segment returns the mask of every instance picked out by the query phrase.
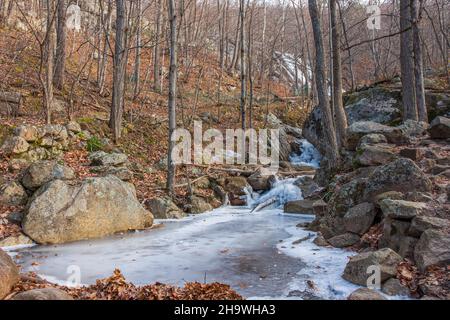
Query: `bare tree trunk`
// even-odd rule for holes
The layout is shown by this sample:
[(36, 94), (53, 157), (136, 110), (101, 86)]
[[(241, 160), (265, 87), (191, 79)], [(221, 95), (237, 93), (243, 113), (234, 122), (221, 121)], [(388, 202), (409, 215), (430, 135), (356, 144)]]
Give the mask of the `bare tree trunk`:
[(426, 105), (425, 98), (424, 81), (423, 74), (423, 62), (421, 42), (420, 37), (419, 24), (419, 17), (416, 0), (411, 0), (411, 15), (413, 22), (412, 28), (413, 38), (414, 64), (415, 85), (416, 101), (419, 122), (420, 121), (428, 122), (428, 118)]
[(156, 92), (161, 92), (161, 71), (162, 73), (161, 66), (161, 35), (162, 27), (163, 5), (162, 0), (158, 0), (157, 8), (156, 25), (156, 31), (154, 53), (154, 82), (153, 87)]
[(136, 37), (135, 59), (134, 72), (133, 79), (134, 77), (134, 90), (133, 97), (135, 100), (139, 96), (140, 90), (140, 79), (141, 71), (140, 73), (141, 63), (141, 59), (142, 25), (142, 0), (137, 0), (136, 5), (137, 16)]
[[(104, 35), (104, 41), (102, 47), (102, 55), (100, 58), (99, 68), (98, 75), (97, 83), (99, 90), (99, 95), (103, 95), (105, 84), (105, 80), (106, 72), (108, 61), (108, 50), (110, 47), (110, 42), (109, 40), (111, 27), (112, 5), (112, 0), (108, 0), (108, 5), (106, 19), (103, 18), (103, 12), (100, 13), (101, 17), (101, 25), (103, 25)], [(103, 11), (103, 6), (101, 6), (101, 10)], [(99, 3), (102, 4), (102, 2)]]
[(347, 117), (343, 106), (342, 87), (342, 71), (340, 47), (340, 32), (337, 20), (337, 11), (336, 4), (337, 0), (329, 0), (331, 24), (332, 40), (333, 80), (334, 109), (336, 120), (336, 133), (339, 146), (346, 146)]
[(113, 80), (113, 89), (110, 122), (110, 126), (113, 132), (114, 141), (117, 143), (121, 136), (122, 123), (124, 103), (125, 75), (125, 21), (125, 10), (126, 12), (125, 4), (125, 0), (116, 0), (116, 8), (117, 12), (116, 21), (116, 33), (114, 57)]
[(403, 116), (404, 120), (418, 120), (418, 117), (415, 100), (415, 89), (413, 67), (412, 43), (411, 30), (410, 0), (400, 0), (400, 29), (402, 32), (400, 36), (401, 43), (400, 44), (401, 50), (400, 57), (402, 84), (402, 92)]
[(241, 91), (240, 103), (241, 121), (241, 127), (245, 132), (246, 124), (246, 104), (247, 90), (246, 59), (245, 50), (246, 52), (245, 45), (245, 7), (244, 0), (240, 0), (239, 4), (240, 4), (239, 10), (240, 24), (240, 69)]
[(176, 128), (176, 108), (177, 86), (177, 45), (178, 47), (177, 38), (177, 18), (174, 0), (168, 0), (168, 8), (170, 27), (170, 57), (169, 80), (169, 98), (168, 103), (169, 125), (169, 137), (168, 160), (167, 187), (169, 194), (173, 195), (175, 182), (175, 164), (172, 158), (172, 151), (174, 148), (174, 141), (172, 140), (172, 136)]
[(332, 114), (330, 108), (326, 87), (325, 64), (325, 58), (320, 18), (316, 0), (309, 0), (309, 9), (312, 25), (315, 46), (316, 50), (315, 77), (319, 103), (319, 107), (322, 115), (322, 123), (325, 140), (323, 146), (327, 153), (326, 156), (330, 160), (330, 164), (338, 164), (340, 159), (339, 155), (335, 129)]
[(55, 43), (55, 25), (56, 5), (55, 0), (47, 0), (47, 20), (45, 46), (45, 50), (44, 54), (45, 60), (45, 69), (44, 92), (44, 101), (46, 116), (46, 123), (50, 124), (52, 120), (52, 110), (54, 97), (53, 88), (54, 57)]
[(57, 36), (56, 57), (55, 61), (54, 82), (55, 85), (58, 89), (62, 89), (64, 85), (64, 81), (66, 53), (66, 0), (58, 0), (57, 9)]

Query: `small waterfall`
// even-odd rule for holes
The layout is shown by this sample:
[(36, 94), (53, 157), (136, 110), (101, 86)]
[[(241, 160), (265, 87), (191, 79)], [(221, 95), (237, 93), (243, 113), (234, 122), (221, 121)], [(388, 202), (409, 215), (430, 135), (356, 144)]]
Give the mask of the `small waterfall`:
[(318, 150), (310, 143), (305, 139), (299, 140), (301, 152), (302, 153), (298, 154), (291, 155), (290, 159), (292, 164), (297, 165), (305, 165), (310, 166), (314, 168), (319, 168), (322, 157)]
[[(303, 200), (302, 192), (298, 186), (295, 183), (300, 177), (295, 178), (281, 179), (277, 177), (275, 182), (270, 190), (262, 194), (255, 193), (250, 190), (246, 190), (247, 203), (250, 208), (253, 208), (253, 211), (259, 211), (266, 208), (278, 208), (283, 206), (288, 202), (298, 200)], [(319, 168), (322, 156), (314, 146), (305, 139), (299, 141), (301, 150), (301, 154), (293, 154), (291, 157), (291, 162), (295, 165), (302, 165), (309, 166), (313, 168)]]

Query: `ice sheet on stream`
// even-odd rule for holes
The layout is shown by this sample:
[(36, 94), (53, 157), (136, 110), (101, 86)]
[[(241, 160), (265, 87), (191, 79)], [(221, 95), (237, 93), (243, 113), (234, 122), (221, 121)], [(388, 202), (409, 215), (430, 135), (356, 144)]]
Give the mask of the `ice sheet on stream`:
[[(182, 286), (186, 281), (217, 281), (227, 283), (244, 296), (253, 298), (292, 299), (343, 299), (358, 287), (342, 279), (342, 274), (351, 252), (338, 249), (318, 247), (312, 243), (316, 234), (297, 227), (299, 223), (312, 222), (313, 216), (284, 214), (280, 208), (287, 201), (302, 199), (301, 190), (294, 185), (295, 179), (277, 180), (270, 192), (261, 195), (249, 193), (249, 207), (223, 207), (208, 213), (174, 221), (155, 221), (165, 223), (163, 228), (115, 236), (103, 239), (86, 241), (55, 246), (37, 246), (30, 248), (16, 248), (9, 251), (23, 267), (23, 271), (33, 271), (52, 282), (63, 284), (70, 275), (67, 271), (70, 266), (79, 266), (81, 271), (81, 283), (92, 284), (97, 279), (110, 276), (115, 268), (119, 268), (128, 280), (138, 285), (159, 282)], [(257, 213), (251, 213), (251, 207), (273, 197), (277, 199), (276, 208), (269, 208)], [(303, 142), (305, 152), (299, 157), (310, 164), (318, 164), (319, 159), (308, 144)], [(314, 284), (315, 290), (308, 287), (307, 280)], [(305, 237), (309, 238), (299, 243), (294, 243)]]

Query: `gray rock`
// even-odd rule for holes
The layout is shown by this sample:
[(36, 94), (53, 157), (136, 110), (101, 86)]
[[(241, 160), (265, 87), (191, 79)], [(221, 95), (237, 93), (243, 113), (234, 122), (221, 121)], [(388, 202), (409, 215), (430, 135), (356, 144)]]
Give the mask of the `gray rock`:
[(428, 131), (432, 139), (445, 139), (450, 138), (450, 119), (442, 116), (439, 116), (434, 119), (430, 124)]
[(427, 206), (426, 203), (418, 202), (413, 202), (401, 200), (384, 199), (380, 203), (381, 210), (383, 211), (384, 217), (395, 219), (406, 220), (410, 220), (417, 216), (421, 214), (425, 211)]
[(368, 272), (368, 268), (372, 266), (379, 266), (381, 273), (381, 283), (393, 277), (397, 274), (397, 265), (403, 260), (400, 256), (392, 250), (388, 248), (385, 248), (374, 252), (368, 252), (362, 253), (350, 258), (350, 260), (346, 266), (343, 276), (344, 279), (353, 283), (363, 286), (367, 286), (367, 280), (370, 275)]
[(1, 149), (5, 154), (9, 156), (12, 155), (17, 155), (22, 154), (28, 151), (30, 147), (28, 143), (24, 138), (16, 136), (14, 136), (6, 139), (1, 148)]
[(108, 153), (101, 151), (96, 151), (98, 152), (91, 153), (88, 158), (91, 163), (90, 165), (93, 166), (119, 166), (125, 164), (128, 160), (128, 156), (122, 153)]
[(190, 212), (194, 214), (198, 214), (208, 212), (213, 210), (214, 209), (212, 205), (207, 202), (204, 198), (197, 196), (192, 196), (190, 200), (191, 204), (191, 208)]
[(0, 250), (0, 300), (6, 297), (10, 292), (13, 287), (19, 280), (19, 269), (13, 261), (10, 256), (1, 249)]
[[(390, 248), (396, 252), (400, 252), (400, 248), (402, 247), (402, 243), (408, 238), (408, 231), (410, 227), (410, 222), (408, 221), (395, 220), (390, 218), (383, 219), (383, 233), (380, 239), (378, 244), (379, 248)], [(403, 250), (406, 250), (407, 248), (404, 243)]]
[(55, 161), (38, 161), (40, 162), (33, 163), (25, 172), (21, 180), (22, 185), (26, 188), (30, 190), (35, 190), (47, 183), (51, 181), (56, 179), (63, 180), (72, 180), (75, 178), (75, 174), (71, 168), (64, 166), (60, 164)]
[(30, 238), (22, 234), (21, 234), (14, 236), (10, 236), (1, 240), (0, 241), (0, 248), (10, 247), (14, 246), (25, 245), (30, 245), (34, 243)]
[(266, 191), (270, 189), (275, 179), (275, 178), (271, 170), (264, 168), (260, 168), (253, 174), (248, 178), (248, 182), (255, 192), (256, 191)]
[(389, 191), (378, 195), (375, 197), (374, 201), (377, 206), (380, 207), (381, 202), (386, 199), (397, 200), (402, 200), (406, 197), (405, 196), (402, 192), (393, 191)]
[(24, 139), (28, 142), (34, 142), (40, 138), (41, 138), (41, 133), (37, 127), (36, 126), (28, 125), (22, 125), (14, 129), (14, 135), (20, 137)]
[(360, 241), (360, 237), (356, 234), (348, 232), (334, 237), (328, 239), (328, 241), (333, 247), (340, 248), (348, 247), (353, 245), (359, 242)]
[(373, 166), (382, 165), (387, 163), (391, 161), (395, 158), (395, 154), (390, 146), (384, 145), (364, 145), (358, 150), (359, 156), (358, 154), (357, 160), (361, 165), (366, 166)]
[(156, 219), (182, 219), (185, 215), (176, 205), (173, 201), (168, 198), (155, 198), (146, 202), (147, 207), (152, 213)]
[(36, 289), (22, 292), (14, 296), (11, 300), (20, 300), (31, 301), (38, 300), (36, 301), (43, 300), (49, 300), (54, 301), (63, 300), (73, 300), (73, 298), (64, 291), (54, 288), (45, 288), (43, 289)]
[(322, 247), (326, 247), (330, 245), (324, 237), (320, 234), (314, 239), (313, 243), (318, 246)]
[(346, 104), (345, 109), (349, 123), (350, 124), (360, 121), (372, 121), (383, 124), (388, 124), (401, 117), (401, 98), (398, 92), (388, 90), (381, 87), (373, 87), (360, 91), (351, 93), (346, 96)]
[(404, 134), (406, 136), (419, 137), (423, 136), (426, 132), (429, 126), (426, 122), (423, 122), (411, 120), (406, 120), (399, 126), (398, 127)]
[(383, 295), (376, 291), (368, 288), (359, 288), (350, 294), (347, 300), (361, 300), (365, 301), (370, 300), (387, 300)]
[(131, 230), (140, 230), (151, 226), (153, 222), (153, 215), (144, 209), (136, 198), (136, 192), (134, 186), (113, 176), (86, 179), (78, 186), (72, 186), (61, 180), (55, 180), (47, 184), (36, 192), (31, 200), (22, 224), (24, 232), (37, 243), (44, 244), (55, 244), (102, 237)]
[(419, 269), (423, 272), (430, 266), (435, 265), (445, 265), (450, 263), (450, 236), (447, 232), (437, 231), (439, 230), (427, 229), (421, 236), (415, 248), (414, 255), (415, 260), (417, 265)]
[(25, 205), (28, 199), (28, 195), (22, 185), (14, 181), (5, 184), (0, 187), (0, 204), (8, 205), (13, 206), (18, 206)]
[(309, 214), (311, 215), (314, 214), (313, 205), (315, 201), (309, 200), (299, 200), (295, 201), (291, 201), (286, 203), (284, 207), (284, 212), (287, 213)]
[(424, 155), (424, 149), (418, 148), (405, 148), (400, 151), (400, 156), (404, 158), (408, 158), (414, 161), (420, 161)]
[(410, 290), (406, 287), (402, 285), (398, 279), (392, 278), (388, 280), (382, 285), (382, 292), (388, 295), (393, 296), (409, 296), (410, 294)]
[(348, 127), (347, 131), (348, 147), (349, 150), (355, 150), (359, 142), (363, 136), (370, 134), (380, 134), (384, 135), (389, 143), (400, 144), (408, 141), (408, 139), (399, 128), (383, 125), (375, 122), (369, 121), (362, 121), (354, 123)]
[(427, 216), (418, 216), (413, 219), (410, 227), (408, 233), (410, 236), (418, 238), (422, 235), (422, 233), (429, 229), (438, 229), (436, 230), (445, 229), (450, 229), (450, 220)]
[(432, 188), (432, 183), (420, 169), (411, 159), (401, 158), (377, 168), (370, 176), (367, 182), (367, 186), (363, 193), (366, 200), (373, 200), (378, 195), (385, 192), (390, 191), (408, 192), (413, 191), (429, 192)]
[(369, 134), (362, 137), (359, 142), (359, 146), (362, 146), (367, 144), (371, 145), (374, 144), (387, 143), (387, 140), (385, 136), (381, 134)]
[(82, 129), (80, 125), (80, 124), (75, 121), (71, 121), (66, 125), (66, 129), (71, 132), (75, 133), (79, 133), (83, 130)]
[(364, 202), (352, 208), (345, 214), (344, 219), (344, 223), (347, 231), (361, 235), (367, 232), (372, 225), (374, 221), (376, 214), (375, 206), (371, 203)]
[(102, 166), (98, 166), (94, 167), (91, 167), (90, 171), (94, 173), (98, 174), (102, 176), (113, 175), (117, 176), (120, 179), (124, 181), (129, 181), (133, 179), (134, 175), (134, 173), (126, 167), (103, 166)]
[(228, 192), (232, 193), (236, 196), (241, 196), (246, 195), (246, 194), (245, 190), (251, 186), (247, 183), (247, 179), (243, 177), (239, 176), (240, 177), (229, 177), (225, 179), (225, 184), (224, 189)]

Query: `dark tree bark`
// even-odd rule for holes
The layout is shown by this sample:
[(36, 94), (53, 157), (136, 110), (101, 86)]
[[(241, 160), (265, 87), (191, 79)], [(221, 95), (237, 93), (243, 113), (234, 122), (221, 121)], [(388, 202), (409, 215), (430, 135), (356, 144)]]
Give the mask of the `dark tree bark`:
[(309, 9), (312, 25), (315, 47), (316, 49), (315, 78), (320, 110), (322, 115), (322, 123), (325, 141), (323, 141), (323, 146), (327, 153), (326, 156), (330, 160), (330, 164), (338, 164), (340, 159), (339, 155), (334, 123), (330, 108), (326, 85), (325, 62), (325, 57), (320, 19), (316, 0), (309, 0)]
[(415, 87), (416, 101), (419, 122), (420, 121), (428, 122), (428, 118), (426, 105), (425, 98), (424, 81), (423, 72), (423, 64), (422, 49), (420, 37), (419, 22), (419, 16), (417, 6), (417, 0), (411, 0), (411, 15), (413, 22), (412, 28), (413, 40), (414, 64)]
[(126, 19), (125, 17), (126, 13), (125, 0), (116, 0), (116, 8), (117, 12), (116, 21), (116, 33), (114, 57), (113, 78), (113, 88), (110, 124), (113, 134), (114, 141), (117, 143), (121, 136), (122, 123), (124, 103), (125, 75), (125, 27)]
[(172, 157), (172, 152), (175, 142), (171, 139), (176, 128), (176, 109), (177, 87), (177, 48), (178, 44), (177, 39), (177, 18), (175, 4), (174, 0), (168, 0), (168, 7), (170, 30), (170, 56), (169, 79), (169, 98), (168, 103), (169, 125), (169, 137), (168, 160), (167, 187), (169, 194), (173, 195), (175, 182), (175, 171), (176, 167)]
[(410, 0), (400, 0), (400, 30), (402, 31), (400, 35), (400, 45), (401, 49), (400, 58), (401, 70), (402, 86), (403, 120), (418, 120), (418, 117), (415, 100), (415, 90), (414, 71), (413, 66), (414, 66), (412, 46), (411, 19)]
[(158, 0), (157, 4), (156, 23), (156, 34), (155, 38), (154, 57), (154, 82), (153, 87), (156, 92), (161, 92), (161, 38), (162, 23), (163, 9), (163, 5), (162, 0)]
[(345, 146), (346, 142), (347, 118), (343, 105), (342, 88), (342, 69), (340, 47), (340, 32), (337, 20), (337, 13), (336, 0), (329, 0), (331, 21), (332, 41), (332, 45), (333, 75), (332, 74), (333, 81), (334, 109), (336, 121), (336, 133), (339, 146)]
[(54, 84), (58, 89), (62, 89), (64, 85), (64, 81), (66, 53), (66, 0), (58, 0), (57, 7), (57, 28), (56, 35), (57, 39), (55, 63), (54, 80)]

